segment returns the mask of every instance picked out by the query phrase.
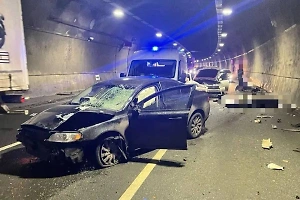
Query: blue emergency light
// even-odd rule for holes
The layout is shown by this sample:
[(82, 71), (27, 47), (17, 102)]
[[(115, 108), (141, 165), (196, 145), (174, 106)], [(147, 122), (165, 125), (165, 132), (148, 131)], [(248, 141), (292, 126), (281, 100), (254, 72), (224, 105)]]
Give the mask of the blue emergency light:
[(154, 51), (158, 51), (159, 48), (157, 46), (153, 46), (152, 49)]

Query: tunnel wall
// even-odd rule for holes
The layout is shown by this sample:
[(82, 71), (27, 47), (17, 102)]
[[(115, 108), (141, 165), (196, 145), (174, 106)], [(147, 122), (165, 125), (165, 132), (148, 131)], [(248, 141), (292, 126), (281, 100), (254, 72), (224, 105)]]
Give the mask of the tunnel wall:
[[(215, 61), (220, 62), (222, 68), (234, 69), (234, 73), (237, 77), (237, 71), (239, 64), (243, 65), (245, 81), (250, 81), (257, 85), (261, 86), (276, 93), (288, 95), (292, 98), (292, 103), (296, 103), (299, 108), (300, 104), (300, 96), (299, 92), (300, 86), (300, 33), (300, 1), (296, 0), (265, 0), (248, 10), (240, 13), (233, 17), (227, 23), (229, 37), (224, 41), (227, 45), (222, 51), (222, 55)], [(224, 57), (226, 58), (227, 65), (225, 64)]]
[[(57, 1), (41, 0), (37, 1), (33, 0), (22, 0), (22, 5), (24, 24), (25, 38), (27, 58), (27, 63), (29, 75), (29, 90), (26, 95), (32, 97), (51, 95), (58, 93), (76, 91), (84, 89), (97, 81), (95, 76), (99, 75), (101, 81), (117, 76), (117, 72), (121, 71), (126, 65), (126, 59), (132, 50), (128, 48), (122, 48), (123, 42), (116, 37), (101, 34), (78, 28), (77, 26), (85, 28), (89, 26), (92, 20), (96, 18), (95, 27), (105, 29), (107, 33), (111, 32), (120, 33), (120, 30), (115, 28), (117, 27), (112, 24), (108, 30), (109, 21), (100, 21), (106, 18), (103, 13), (97, 16), (90, 16), (92, 12), (76, 2), (65, 0)], [(71, 26), (51, 20), (51, 16), (57, 17), (68, 23), (76, 26)], [(88, 40), (91, 36), (95, 40)]]
[(264, 87), (269, 90), (279, 93), (283, 94), (290, 95), (293, 102), (300, 106), (300, 37), (300, 25), (294, 25), (275, 38), (262, 45), (256, 49), (252, 52), (244, 56), (243, 61), (244, 66), (245, 76), (250, 78), (256, 85), (260, 85)]

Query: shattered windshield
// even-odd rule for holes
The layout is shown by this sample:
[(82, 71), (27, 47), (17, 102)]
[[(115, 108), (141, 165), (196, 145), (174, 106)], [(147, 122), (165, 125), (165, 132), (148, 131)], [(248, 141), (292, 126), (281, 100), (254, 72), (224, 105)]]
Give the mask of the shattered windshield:
[(96, 85), (90, 88), (83, 92), (71, 101), (72, 106), (73, 105), (79, 105), (87, 107), (91, 107), (110, 110), (117, 111), (122, 109), (129, 98), (133, 93), (136, 87), (120, 84), (118, 85)]
[(176, 60), (133, 60), (130, 66), (129, 75), (130, 76), (153, 76), (153, 75), (161, 77), (172, 78), (175, 76), (176, 68)]

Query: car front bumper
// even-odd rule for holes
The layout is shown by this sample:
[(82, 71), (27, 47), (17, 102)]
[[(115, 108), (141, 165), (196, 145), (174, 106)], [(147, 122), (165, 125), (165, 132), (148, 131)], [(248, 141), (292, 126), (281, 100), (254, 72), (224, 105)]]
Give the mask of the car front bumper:
[(18, 142), (19, 141), (25, 146), (27, 153), (46, 161), (58, 161), (56, 162), (65, 161), (70, 161), (74, 163), (78, 163), (83, 161), (84, 153), (84, 147), (82, 144), (78, 143), (56, 143), (43, 141), (39, 140), (35, 140), (29, 137), (19, 133), (16, 137)]

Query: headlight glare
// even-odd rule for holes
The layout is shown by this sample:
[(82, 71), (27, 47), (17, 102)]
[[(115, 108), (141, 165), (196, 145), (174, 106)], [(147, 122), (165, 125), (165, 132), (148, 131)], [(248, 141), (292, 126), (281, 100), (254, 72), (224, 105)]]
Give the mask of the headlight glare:
[(77, 141), (82, 138), (82, 134), (78, 132), (56, 132), (50, 136), (47, 141), (54, 142), (60, 142), (64, 143), (73, 142)]

